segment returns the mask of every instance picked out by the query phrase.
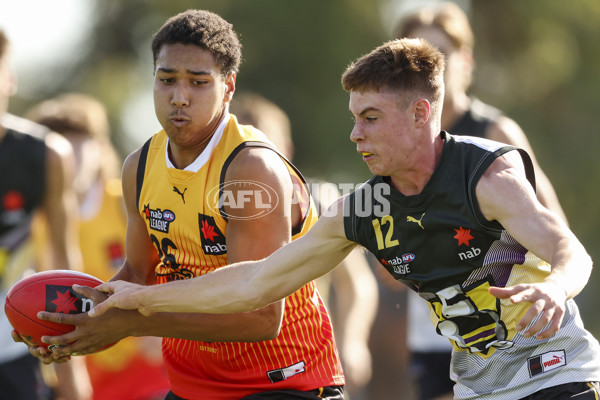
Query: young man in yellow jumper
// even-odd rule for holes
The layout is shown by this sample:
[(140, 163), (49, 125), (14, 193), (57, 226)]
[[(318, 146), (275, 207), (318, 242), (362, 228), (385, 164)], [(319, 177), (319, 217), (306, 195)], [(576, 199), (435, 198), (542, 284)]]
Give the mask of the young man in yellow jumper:
[[(228, 110), (236, 85), (237, 74), (241, 60), (241, 46), (232, 26), (214, 13), (200, 10), (189, 10), (169, 19), (155, 35), (152, 44), (155, 65), (154, 98), (156, 115), (164, 129), (126, 159), (123, 169), (123, 190), (128, 216), (125, 263), (113, 279), (153, 285), (210, 274), (232, 262), (261, 259), (290, 241), (305, 234), (316, 219), (316, 211), (300, 173), (276, 152), (263, 134), (254, 128), (240, 126)], [(110, 313), (96, 320), (80, 314), (71, 319), (65, 314), (52, 314), (45, 317), (77, 326), (73, 333), (45, 339), (71, 344), (63, 348), (63, 354), (86, 354), (127, 336), (163, 336), (163, 354), (171, 386), (167, 399), (229, 400), (234, 399), (342, 399), (344, 379), (329, 316), (313, 282), (309, 282), (290, 296), (253, 312), (228, 315), (161, 313), (148, 318), (134, 311)], [(48, 362), (53, 360), (42, 348), (33, 348), (32, 352)]]

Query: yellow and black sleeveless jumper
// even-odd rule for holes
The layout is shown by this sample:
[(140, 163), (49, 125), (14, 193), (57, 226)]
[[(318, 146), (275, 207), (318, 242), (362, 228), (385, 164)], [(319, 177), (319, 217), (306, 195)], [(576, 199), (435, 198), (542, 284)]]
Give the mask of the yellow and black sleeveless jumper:
[[(600, 377), (600, 345), (583, 327), (577, 306), (573, 300), (567, 301), (566, 312), (561, 329), (550, 339), (540, 341), (535, 338), (526, 338), (516, 330), (516, 325), (529, 307), (529, 303), (511, 304), (510, 300), (499, 300), (487, 292), (490, 286), (504, 287), (522, 283), (541, 282), (550, 272), (550, 266), (522, 246), (496, 221), (487, 221), (478, 207), (475, 192), (477, 182), (495, 159), (510, 151), (518, 151), (514, 147), (485, 139), (466, 136), (454, 136), (442, 131), (445, 143), (439, 163), (423, 191), (417, 195), (405, 196), (391, 187), (387, 177), (374, 176), (347, 198), (345, 206), (348, 212), (344, 219), (346, 237), (370, 250), (394, 278), (417, 292), (430, 305), (433, 327), (437, 333), (448, 338), (454, 347), (450, 376), (456, 383), (454, 393), (456, 399), (517, 399), (547, 387), (571, 382), (598, 381)], [(528, 178), (535, 188), (532, 164), (527, 154), (519, 149), (527, 169)]]
[[(163, 353), (173, 392), (179, 396), (190, 399), (227, 399), (240, 398), (252, 393), (280, 389), (309, 390), (324, 386), (341, 385), (344, 381), (329, 315), (312, 281), (286, 299), (284, 317), (280, 335), (274, 340), (255, 343), (213, 343), (167, 338), (163, 339)], [(195, 171), (186, 171), (168, 167), (166, 153), (168, 140), (164, 131), (157, 133), (143, 146), (139, 164), (137, 182), (138, 207), (140, 214), (147, 224), (148, 234), (158, 250), (161, 261), (155, 270), (159, 283), (203, 275), (228, 264), (226, 230), (229, 216), (224, 213), (222, 205), (227, 183), (224, 179), (227, 168), (240, 150), (252, 146), (275, 149), (261, 132), (250, 126), (239, 125), (234, 115), (228, 115), (215, 134), (218, 141), (210, 153), (205, 164)], [(303, 235), (316, 222), (316, 212), (308, 193), (305, 181), (293, 165), (286, 160), (290, 175), (303, 195), (304, 218), (300, 224), (292, 229), (293, 239)]]

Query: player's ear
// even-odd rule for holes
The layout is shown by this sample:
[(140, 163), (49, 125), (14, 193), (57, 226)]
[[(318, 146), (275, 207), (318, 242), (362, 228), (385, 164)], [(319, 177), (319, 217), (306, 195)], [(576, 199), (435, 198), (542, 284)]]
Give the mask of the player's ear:
[(235, 72), (231, 72), (226, 76), (225, 81), (225, 85), (224, 102), (229, 103), (227, 102), (231, 102), (235, 89), (237, 75)]
[(414, 121), (417, 128), (423, 127), (430, 117), (431, 113), (431, 105), (427, 99), (423, 98), (416, 100), (413, 104), (413, 109)]

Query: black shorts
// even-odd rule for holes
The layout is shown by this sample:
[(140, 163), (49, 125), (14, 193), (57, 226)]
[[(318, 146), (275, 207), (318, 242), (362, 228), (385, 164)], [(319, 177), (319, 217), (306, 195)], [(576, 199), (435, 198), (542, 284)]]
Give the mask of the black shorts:
[(39, 400), (47, 400), (53, 398), (51, 390), (44, 381), (41, 372), (40, 361), (28, 353), (26, 355), (11, 361), (0, 364), (0, 399)]
[(571, 399), (576, 400), (596, 400), (600, 399), (600, 387), (598, 382), (573, 382), (552, 387), (541, 390), (533, 394), (523, 398), (520, 400), (567, 400)]
[(442, 352), (420, 353), (411, 353), (410, 368), (411, 375), (415, 384), (419, 400), (427, 400), (439, 396), (452, 393), (453, 391), (454, 382), (449, 378), (451, 355), (450, 351)]
[[(291, 390), (279, 390), (256, 393), (245, 397), (239, 400), (318, 400), (322, 399), (331, 400), (344, 400), (344, 386), (329, 386), (308, 391)], [(170, 392), (166, 396), (165, 400), (186, 400)]]

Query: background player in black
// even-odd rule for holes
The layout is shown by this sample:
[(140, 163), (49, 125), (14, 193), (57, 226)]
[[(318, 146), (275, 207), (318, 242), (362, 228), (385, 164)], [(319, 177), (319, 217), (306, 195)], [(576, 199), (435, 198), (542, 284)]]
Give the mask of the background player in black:
[[(350, 65), (342, 77), (343, 87), (350, 92), (350, 110), (356, 122), (350, 136), (375, 178), (386, 183), (392, 197), (416, 202), (413, 207), (427, 207), (419, 202), (430, 180), (441, 186), (435, 187), (437, 194), (457, 189), (445, 186), (439, 175), (464, 175), (461, 187), (472, 187), (471, 204), (455, 203), (456, 213), (441, 220), (433, 219), (428, 231), (426, 220), (421, 221), (424, 228), (417, 230), (433, 254), (439, 226), (462, 220), (472, 210), (469, 219), (476, 218), (482, 225), (500, 227), (521, 246), (551, 265), (541, 278), (528, 282), (529, 274), (522, 275), (507, 287), (491, 287), (482, 297), (490, 300), (489, 294), (503, 300), (504, 306), (528, 310), (516, 315), (513, 328), (520, 342), (527, 342), (527, 349), (533, 356), (538, 346), (552, 346), (555, 336), (564, 337), (559, 331), (566, 314), (567, 303), (585, 287), (592, 270), (592, 262), (584, 247), (561, 219), (539, 203), (526, 173), (526, 166), (516, 151), (494, 153), (488, 150), (488, 161), (475, 179), (454, 162), (461, 159), (442, 159), (446, 148), (454, 158), (455, 139), (439, 129), (444, 86), (443, 79), (444, 61), (441, 53), (421, 39), (402, 39), (385, 43)], [(341, 199), (330, 208), (304, 237), (280, 249), (264, 260), (233, 265), (203, 277), (151, 287), (145, 287), (117, 281), (102, 285), (99, 289), (112, 294), (106, 301), (97, 305), (89, 314), (93, 317), (112, 307), (136, 309), (145, 314), (163, 311), (228, 313), (255, 309), (292, 293), (305, 283), (331, 270), (358, 244), (370, 246), (373, 234), (359, 237), (369, 237), (368, 242), (350, 238), (356, 221), (372, 218), (374, 233), (385, 222), (387, 228), (380, 238), (382, 250), (397, 245), (392, 224), (415, 224), (407, 218), (403, 221), (390, 216), (409, 215), (406, 206), (394, 202), (381, 209), (379, 215), (364, 213), (365, 208), (347, 208), (349, 195)], [(577, 357), (546, 374), (531, 381), (522, 371), (527, 365), (527, 358), (520, 357), (519, 384), (486, 379), (476, 385), (487, 389), (473, 394), (465, 384), (457, 398), (520, 398), (557, 389), (556, 385), (568, 392), (574, 389), (581, 399), (597, 399), (597, 382), (600, 378), (598, 360), (599, 344), (586, 331), (578, 328), (579, 334), (567, 340), (583, 341), (578, 355), (587, 365), (579, 370)], [(451, 272), (446, 280), (428, 265), (424, 274), (404, 268), (399, 273), (414, 286), (453, 285), (456, 281), (455, 272), (449, 266), (459, 264), (459, 269), (466, 273), (472, 261), (460, 263), (455, 253), (451, 258), (440, 259), (439, 271)], [(457, 381), (481, 372), (482, 368), (509, 369), (514, 361), (508, 353), (493, 352), (490, 356), (507, 354), (508, 358), (496, 358), (490, 364), (476, 352), (462, 351), (460, 356), (466, 363), (456, 367)], [(463, 142), (460, 148), (475, 152), (488, 148), (502, 148), (502, 143), (481, 140), (476, 144)], [(565, 399), (573, 396), (563, 394), (554, 398)], [(83, 294), (94, 290), (87, 288), (79, 288)], [(473, 322), (479, 323), (480, 316), (473, 315)], [(495, 266), (490, 266), (490, 274), (496, 273)], [(508, 393), (519, 395), (498, 397)], [(458, 239), (468, 240), (466, 234)], [(516, 344), (513, 351), (521, 351)]]
[[(46, 218), (50, 230), (51, 264), (41, 267), (67, 269), (80, 265), (80, 256), (76, 236), (76, 200), (73, 188), (73, 154), (69, 143), (63, 138), (36, 124), (7, 113), (9, 97), (14, 93), (16, 86), (14, 76), (10, 73), (8, 57), (9, 41), (0, 30), (0, 167), (2, 173), (0, 177), (0, 300), (2, 307), (0, 318), (0, 343), (3, 349), (0, 355), (0, 399), (47, 399), (51, 394), (41, 375), (39, 361), (30, 355), (25, 346), (12, 342), (9, 335), (12, 329), (4, 314), (4, 297), (9, 287), (25, 273), (34, 271), (37, 267), (34, 261), (30, 232), (33, 216), (38, 214)], [(91, 392), (83, 358), (72, 365), (62, 365), (55, 367), (59, 383), (56, 388), (58, 395), (67, 400), (83, 400), (89, 398)]]

